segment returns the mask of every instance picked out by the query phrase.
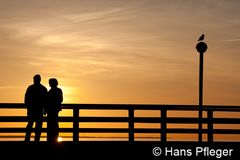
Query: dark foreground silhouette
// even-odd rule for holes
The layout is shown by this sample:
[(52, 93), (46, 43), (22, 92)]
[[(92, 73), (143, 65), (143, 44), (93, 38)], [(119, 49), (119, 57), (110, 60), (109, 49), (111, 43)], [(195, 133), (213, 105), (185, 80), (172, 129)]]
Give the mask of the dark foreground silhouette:
[(57, 79), (53, 78), (49, 79), (49, 84), (51, 88), (48, 93), (46, 88), (40, 83), (41, 81), (41, 76), (38, 74), (33, 77), (33, 81), (34, 83), (27, 88), (27, 90), (25, 94), (25, 104), (27, 107), (27, 113), (28, 123), (26, 127), (26, 130), (25, 141), (28, 142), (30, 141), (31, 134), (34, 123), (35, 122), (36, 123), (35, 132), (35, 141), (39, 143), (41, 135), (42, 130), (43, 116), (47, 114), (47, 141), (53, 143), (57, 143), (58, 138), (59, 134), (58, 115), (61, 110), (61, 104), (63, 100), (63, 94), (61, 89), (57, 87), (58, 83)]
[(48, 93), (48, 102), (46, 111), (47, 115), (47, 141), (53, 143), (57, 143), (58, 138), (59, 134), (59, 130), (58, 117), (59, 111), (61, 111), (61, 104), (63, 100), (63, 96), (62, 91), (61, 89), (56, 86), (58, 86), (58, 82), (57, 79), (53, 78), (49, 80), (49, 84), (51, 88)]
[(41, 82), (41, 78), (40, 75), (36, 75), (33, 77), (33, 81), (34, 83), (27, 88), (25, 95), (25, 104), (27, 108), (27, 113), (28, 123), (26, 128), (26, 132), (25, 141), (30, 141), (31, 133), (31, 131), (33, 127), (34, 122), (36, 123), (35, 136), (35, 141), (39, 141), (40, 140), (41, 132), (42, 128), (43, 118), (44, 107), (46, 106), (47, 90), (40, 82)]

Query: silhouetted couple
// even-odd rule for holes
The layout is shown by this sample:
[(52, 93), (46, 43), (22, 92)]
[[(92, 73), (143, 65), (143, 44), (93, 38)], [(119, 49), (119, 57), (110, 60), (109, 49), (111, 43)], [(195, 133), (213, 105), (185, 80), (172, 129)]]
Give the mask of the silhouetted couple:
[(25, 141), (30, 141), (31, 134), (34, 122), (36, 123), (35, 126), (35, 141), (40, 141), (41, 131), (42, 133), (43, 115), (47, 115), (47, 141), (49, 142), (53, 142), (53, 143), (57, 142), (59, 132), (58, 119), (58, 114), (60, 110), (61, 112), (61, 104), (63, 100), (63, 96), (62, 91), (61, 89), (57, 87), (58, 83), (57, 79), (53, 78), (49, 79), (49, 84), (51, 88), (49, 91), (40, 83), (41, 81), (41, 76), (37, 74), (33, 77), (33, 81), (34, 83), (28, 87), (26, 92), (25, 95), (25, 104), (27, 108), (27, 112), (28, 122), (26, 129), (26, 132)]

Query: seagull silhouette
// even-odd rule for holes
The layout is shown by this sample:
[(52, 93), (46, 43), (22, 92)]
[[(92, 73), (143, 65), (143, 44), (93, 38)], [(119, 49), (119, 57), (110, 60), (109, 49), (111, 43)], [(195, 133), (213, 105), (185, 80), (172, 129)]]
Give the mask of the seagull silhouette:
[(204, 39), (204, 34), (202, 34), (198, 40), (199, 41), (203, 41)]

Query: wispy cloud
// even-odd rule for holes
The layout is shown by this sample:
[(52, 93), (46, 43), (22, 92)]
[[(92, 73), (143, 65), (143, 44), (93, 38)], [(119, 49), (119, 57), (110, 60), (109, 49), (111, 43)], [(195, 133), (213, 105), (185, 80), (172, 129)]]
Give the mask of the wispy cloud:
[(74, 14), (64, 15), (63, 18), (64, 18), (71, 21), (76, 22), (82, 22), (96, 20), (102, 19), (115, 15), (119, 13), (122, 13), (128, 10), (125, 8), (113, 8), (115, 9), (111, 9), (102, 11), (86, 13), (82, 13)]
[(240, 38), (235, 38), (237, 39), (229, 39), (223, 41), (227, 42), (240, 42)]
[(25, 87), (17, 86), (0, 86), (0, 90), (10, 90), (19, 89), (23, 89)]

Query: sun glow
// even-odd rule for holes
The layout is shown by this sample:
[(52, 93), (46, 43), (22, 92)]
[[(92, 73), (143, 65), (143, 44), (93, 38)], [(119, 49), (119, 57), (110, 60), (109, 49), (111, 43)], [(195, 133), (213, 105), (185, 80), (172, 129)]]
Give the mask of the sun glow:
[(61, 142), (63, 141), (63, 138), (62, 137), (58, 137), (58, 140), (56, 141)]
[(78, 100), (74, 97), (80, 93), (78, 93), (76, 88), (67, 86), (60, 86), (58, 87), (62, 89), (64, 100), (63, 98), (64, 103), (72, 103), (77, 101)]

